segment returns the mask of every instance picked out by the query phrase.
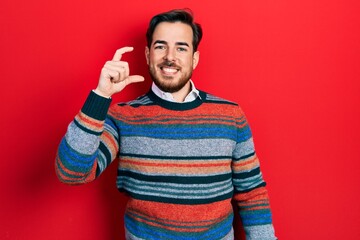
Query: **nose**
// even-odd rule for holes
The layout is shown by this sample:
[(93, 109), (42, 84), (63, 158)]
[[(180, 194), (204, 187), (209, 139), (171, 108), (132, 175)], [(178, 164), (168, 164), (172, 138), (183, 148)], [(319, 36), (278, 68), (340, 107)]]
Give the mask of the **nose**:
[(165, 60), (173, 62), (176, 60), (175, 52), (172, 48), (168, 48), (164, 57), (164, 61)]

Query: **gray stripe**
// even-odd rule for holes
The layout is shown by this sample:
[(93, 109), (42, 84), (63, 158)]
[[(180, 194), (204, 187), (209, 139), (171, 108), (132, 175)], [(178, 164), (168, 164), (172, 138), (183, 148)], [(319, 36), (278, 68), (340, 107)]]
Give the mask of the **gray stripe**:
[(95, 135), (85, 132), (76, 126), (74, 122), (72, 122), (69, 126), (67, 132), (65, 136), (67, 142), (71, 147), (71, 148), (79, 153), (83, 154), (90, 155), (97, 151), (99, 144), (99, 137)]
[[(151, 176), (162, 176), (167, 177), (165, 176), (178, 177), (192, 177), (197, 176), (195, 177), (212, 176), (216, 176), (218, 175), (229, 174), (231, 171), (229, 167), (229, 171), (218, 171), (214, 173), (201, 173), (197, 172), (191, 173), (192, 172), (176, 173), (172, 172), (168, 173), (154, 172), (156, 173), (146, 173), (146, 175)], [(141, 174), (145, 174), (144, 173), (143, 169), (138, 171), (134, 169), (130, 169), (131, 171), (132, 172)], [(120, 167), (119, 170), (129, 170), (128, 168)]]
[(237, 144), (233, 153), (234, 154), (234, 158), (240, 158), (244, 156), (248, 155), (254, 152), (254, 148), (253, 139), (252, 137), (247, 140), (243, 142)]
[[(183, 194), (179, 195), (167, 194), (159, 194), (154, 192), (150, 192), (129, 190), (129, 191), (137, 194), (149, 196), (164, 197), (176, 199), (204, 199), (204, 196), (185, 195)], [(211, 198), (214, 198), (223, 195), (225, 195), (231, 192), (232, 190), (233, 189), (228, 189), (228, 190), (218, 194), (214, 194), (208, 195), (205, 197), (209, 199)]]
[(120, 147), (121, 151), (127, 150), (127, 152), (121, 152), (122, 155), (131, 154), (135, 153), (142, 155), (165, 156), (195, 156), (199, 157), (204, 156), (228, 156), (231, 158), (235, 145), (234, 141), (227, 139), (202, 139), (201, 141), (197, 140), (185, 140), (157, 139), (150, 138), (144, 137), (122, 137)]
[(272, 224), (268, 224), (266, 225), (249, 226), (245, 226), (244, 228), (246, 235), (246, 239), (249, 240), (255, 240), (259, 239), (264, 240), (276, 240), (274, 229)]
[(107, 166), (106, 158), (104, 154), (101, 152), (99, 152), (98, 163), (98, 167), (101, 173), (102, 172), (103, 172)]
[(153, 103), (152, 102), (149, 97), (138, 97), (140, 98), (132, 101), (130, 101), (126, 104), (130, 105), (134, 105), (137, 104), (144, 105), (149, 103)]
[(110, 125), (105, 123), (104, 126), (104, 130), (105, 130), (110, 133), (110, 134), (115, 136), (115, 138), (118, 138), (118, 132)]
[(206, 97), (207, 100), (220, 101), (227, 103), (234, 103), (232, 102), (227, 100), (210, 94), (207, 94)]

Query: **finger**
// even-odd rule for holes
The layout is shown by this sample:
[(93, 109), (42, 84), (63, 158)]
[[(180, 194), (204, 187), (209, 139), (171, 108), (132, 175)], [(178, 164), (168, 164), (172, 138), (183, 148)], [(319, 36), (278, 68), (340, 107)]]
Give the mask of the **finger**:
[(127, 62), (120, 61), (114, 62), (116, 61), (108, 61), (110, 62), (106, 63), (106, 67), (111, 70), (116, 71), (117, 71), (123, 74), (124, 78), (125, 78), (130, 75), (130, 73), (129, 66)]
[(145, 80), (145, 78), (143, 76), (139, 75), (132, 75), (130, 76), (126, 79), (128, 84), (130, 83), (141, 82)]
[(119, 82), (121, 77), (121, 74), (117, 71), (108, 70), (107, 73), (108, 79), (112, 82)]
[(129, 66), (128, 62), (122, 61), (110, 61), (106, 62), (105, 66), (109, 68), (115, 68), (122, 67), (129, 68)]
[(119, 72), (113, 69), (107, 68), (109, 67), (104, 66), (101, 71), (101, 75), (104, 77), (109, 79), (112, 80), (119, 77)]
[(115, 61), (120, 61), (122, 56), (124, 53), (133, 51), (134, 48), (132, 47), (124, 47), (119, 49), (115, 52), (115, 53), (112, 60)]

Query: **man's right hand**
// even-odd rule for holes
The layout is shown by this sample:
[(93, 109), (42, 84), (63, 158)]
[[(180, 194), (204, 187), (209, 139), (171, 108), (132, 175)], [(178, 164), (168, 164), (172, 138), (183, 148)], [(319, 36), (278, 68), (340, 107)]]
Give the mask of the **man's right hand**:
[(129, 66), (127, 62), (121, 60), (122, 56), (124, 53), (133, 51), (133, 47), (124, 47), (117, 50), (112, 60), (111, 61), (107, 61), (101, 71), (100, 78), (97, 87), (94, 92), (101, 96), (106, 97), (110, 97), (115, 93), (122, 91), (127, 85), (132, 83), (144, 81), (144, 77), (139, 75), (130, 75)]

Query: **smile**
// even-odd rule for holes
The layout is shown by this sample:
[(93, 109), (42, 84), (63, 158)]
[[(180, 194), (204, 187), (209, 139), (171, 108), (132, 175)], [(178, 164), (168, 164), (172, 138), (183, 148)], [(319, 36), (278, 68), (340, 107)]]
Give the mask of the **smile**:
[(161, 71), (165, 74), (174, 74), (178, 72), (179, 70), (179, 69), (168, 67), (163, 67), (165, 66), (161, 67), (160, 66)]

